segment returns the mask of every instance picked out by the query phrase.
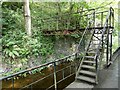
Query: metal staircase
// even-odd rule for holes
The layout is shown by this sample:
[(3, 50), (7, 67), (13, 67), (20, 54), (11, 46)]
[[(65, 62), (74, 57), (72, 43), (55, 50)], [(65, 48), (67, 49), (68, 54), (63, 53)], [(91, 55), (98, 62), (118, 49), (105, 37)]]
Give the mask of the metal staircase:
[[(101, 21), (102, 22), (101, 24), (101, 28), (99, 29), (98, 30), (95, 22), (95, 19), (97, 12), (96, 13), (94, 9), (93, 19), (92, 17), (92, 24), (90, 19), (91, 26), (93, 27), (93, 29), (92, 27), (90, 31), (89, 24), (86, 28), (80, 41), (78, 48), (78, 57), (79, 57), (81, 53), (80, 54), (81, 49), (80, 51), (82, 40), (83, 42), (83, 37), (84, 37), (89, 33), (86, 33), (88, 29), (89, 31), (90, 36), (89, 39), (88, 37), (89, 41), (85, 47), (85, 51), (83, 53), (82, 59), (79, 67), (76, 73), (76, 78), (75, 78), (77, 81), (86, 82), (93, 84), (97, 84), (98, 82), (98, 78), (100, 66), (100, 64), (102, 60), (104, 55), (107, 57), (104, 57), (106, 61), (106, 66), (108, 66), (109, 65), (111, 61), (112, 47), (112, 34), (114, 23), (114, 11), (112, 7), (110, 7), (109, 12), (108, 10), (105, 22)], [(102, 15), (104, 13), (103, 11), (102, 14), (99, 15)], [(103, 15), (102, 18), (101, 20), (103, 20)], [(104, 27), (103, 25), (104, 22)]]

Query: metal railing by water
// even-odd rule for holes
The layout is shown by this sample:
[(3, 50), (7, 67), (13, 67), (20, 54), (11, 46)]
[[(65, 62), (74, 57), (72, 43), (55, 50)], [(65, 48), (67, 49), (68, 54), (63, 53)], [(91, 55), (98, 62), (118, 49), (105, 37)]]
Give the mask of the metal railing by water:
[[(51, 89), (49, 88), (55, 87), (55, 90), (57, 90), (58, 86), (57, 88), (57, 84), (69, 77), (75, 74), (76, 70), (77, 67), (75, 66), (77, 66), (75, 62), (74, 64), (74, 62), (76, 58), (76, 53), (73, 54), (60, 59), (58, 59), (54, 61), (44, 64), (31, 68), (27, 69), (11, 75), (1, 78), (0, 77), (0, 81), (3, 80), (10, 78), (8, 79), (11, 80), (12, 80), (12, 88), (11, 86), (12, 90), (16, 89), (15, 88), (14, 86), (15, 82), (14, 78), (20, 75), (21, 74), (23, 74), (31, 71), (37, 69), (44, 67), (46, 67), (50, 65), (53, 67), (53, 72), (40, 79), (38, 79), (38, 80), (31, 83), (22, 87), (20, 87), (20, 90), (27, 88), (31, 89), (32, 90), (34, 88), (33, 85), (45, 79), (46, 78), (51, 77), (49, 76), (54, 76), (53, 80), (54, 78), (54, 84), (46, 88), (47, 89)], [(70, 58), (74, 61), (69, 65), (59, 70), (56, 70), (56, 66), (60, 64), (58, 63), (63, 63), (69, 60)], [(58, 81), (57, 80), (57, 76), (56, 76), (58, 72), (62, 72), (62, 79)], [(69, 67), (70, 74), (67, 76), (65, 76), (65, 70), (68, 69)], [(74, 72), (73, 70), (74, 68)]]

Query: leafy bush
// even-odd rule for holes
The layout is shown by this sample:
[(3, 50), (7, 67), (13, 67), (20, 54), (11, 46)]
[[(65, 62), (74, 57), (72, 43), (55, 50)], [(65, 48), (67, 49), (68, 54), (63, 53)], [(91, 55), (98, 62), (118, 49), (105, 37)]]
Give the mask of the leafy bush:
[[(24, 27), (24, 23), (23, 8), (23, 3), (17, 2), (4, 2), (2, 5), (2, 13), (3, 11), (2, 17), (3, 15), (2, 22), (2, 27), (3, 25), (2, 32), (2, 39), (0, 40), (2, 43), (3, 61), (11, 65), (11, 66), (15, 64), (15, 62), (21, 62), (24, 67), (24, 63), (25, 64), (27, 64), (28, 60), (32, 57), (37, 57), (39, 56), (44, 57), (42, 61), (44, 63), (46, 62), (46, 58), (45, 57), (53, 53), (54, 53), (53, 47), (54, 45), (54, 41), (55, 37), (46, 37), (42, 36), (42, 26), (44, 29), (48, 29), (49, 27), (52, 29), (56, 29), (56, 21), (53, 20), (57, 18), (51, 18), (51, 16), (53, 17), (57, 15), (58, 11), (55, 7), (56, 7), (57, 3), (30, 3), (31, 12), (32, 26), (32, 36), (30, 37), (26, 35)], [(66, 29), (66, 20), (68, 20), (69, 17), (66, 15), (61, 17), (61, 22), (59, 22), (59, 27), (62, 29)], [(70, 12), (68, 3), (60, 3), (61, 9), (63, 9), (61, 13), (61, 15)], [(75, 25), (76, 21), (79, 16), (78, 15), (74, 15), (70, 17), (73, 19), (70, 23), (68, 27), (70, 28), (75, 27)], [(54, 21), (50, 21), (48, 22), (47, 20), (43, 22), (42, 23), (41, 19), (50, 18)], [(16, 67), (13, 72), (16, 72), (22, 69), (23, 67)], [(76, 12), (78, 5), (73, 4), (75, 8), (73, 8), (73, 11)], [(49, 8), (44, 8), (44, 6), (49, 6), (49, 4), (51, 4), (50, 8), (52, 8), (51, 11), (52, 9), (51, 13)], [(75, 38), (80, 37), (77, 35), (73, 35)], [(62, 19), (66, 19), (65, 20), (62, 22)], [(69, 8), (66, 8), (67, 7)]]

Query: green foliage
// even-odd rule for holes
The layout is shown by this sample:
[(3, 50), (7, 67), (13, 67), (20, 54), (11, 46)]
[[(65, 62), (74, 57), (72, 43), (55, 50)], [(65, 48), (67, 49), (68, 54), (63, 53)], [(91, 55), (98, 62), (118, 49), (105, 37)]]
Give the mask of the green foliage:
[[(68, 29), (72, 29), (76, 27), (76, 22), (80, 22), (78, 20), (79, 17), (80, 19), (80, 14), (71, 14), (70, 16), (70, 13), (76, 13), (77, 11), (81, 11), (83, 9), (88, 9), (89, 7), (89, 6), (85, 1), (83, 2), (76, 3), (74, 2), (63, 2), (57, 3), (59, 2), (54, 2), (38, 3), (32, 3), (30, 4), (31, 10), (32, 22), (36, 29), (49, 30), (56, 30), (58, 29), (63, 30)], [(80, 21), (83, 22), (80, 26), (82, 27), (86, 26), (86, 18), (84, 18)]]
[(38, 38), (39, 37), (35, 38), (27, 36), (25, 35), (27, 34), (20, 34), (19, 36), (17, 35), (14, 36), (14, 39), (13, 37), (9, 37), (9, 39), (7, 35), (5, 37), (4, 35), (2, 39), (3, 43), (3, 55), (7, 58), (15, 59), (18, 58), (30, 58), (32, 56), (39, 56), (41, 54), (42, 56), (46, 56), (47, 54), (51, 54), (52, 52), (51, 50), (53, 46), (53, 42), (52, 44), (49, 39), (42, 39), (45, 37), (41, 38), (42, 37)]
[[(3, 3), (2, 8), (3, 15), (2, 22), (3, 27), (2, 30), (2, 39), (0, 39), (0, 43), (1, 41), (2, 43), (3, 63), (6, 63), (12, 67), (14, 65), (20, 63), (22, 64), (22, 66), (14, 68), (15, 69), (11, 71), (4, 74), (6, 76), (13, 73), (17, 72), (26, 68), (28, 68), (25, 66), (29, 66), (27, 64), (31, 57), (37, 58), (39, 56), (43, 57), (43, 60), (45, 62), (41, 62), (44, 63), (47, 61), (44, 58), (45, 57), (48, 55), (53, 53), (53, 46), (54, 40), (50, 38), (46, 38), (43, 36), (42, 35), (39, 24), (38, 22), (37, 26), (33, 19), (33, 25), (35, 25), (36, 26), (32, 28), (33, 32), (33, 33), (32, 37), (27, 36), (25, 31), (24, 28), (24, 22), (23, 9), (20, 4), (20, 7), (18, 7), (19, 5), (15, 3), (12, 3), (16, 6), (11, 5), (11, 3)], [(37, 18), (36, 16), (34, 17)], [(38, 19), (34, 19), (36, 20)], [(25, 74), (24, 76), (26, 76)], [(15, 7), (17, 8), (14, 8)], [(38, 14), (39, 16), (39, 13)]]
[(81, 36), (78, 34), (71, 34), (72, 37), (79, 38)]
[[(32, 35), (31, 37), (27, 36), (24, 28), (24, 24), (23, 7), (23, 3), (17, 2), (9, 2), (3, 3), (2, 7), (3, 17), (1, 21), (0, 19), (0, 23), (2, 21), (3, 26), (2, 31), (3, 36), (1, 40), (0, 38), (0, 42), (2, 42), (3, 56), (3, 61), (4, 61), (12, 65), (19, 61), (23, 66), (28, 64), (28, 60), (32, 57), (36, 57), (35, 58), (39, 56), (43, 57), (42, 63), (46, 63), (46, 57), (54, 53), (53, 46), (54, 48), (54, 42), (56, 37), (46, 37), (42, 36), (42, 30), (56, 30), (57, 28), (63, 30), (76, 28), (76, 23), (80, 23), (79, 27), (85, 27), (87, 23), (86, 21), (87, 21), (86, 17), (80, 17), (81, 16), (81, 12), (80, 14), (71, 14), (70, 16), (70, 13), (74, 13), (78, 11), (81, 11), (85, 9), (89, 9), (92, 5), (88, 5), (85, 1), (83, 2), (76, 3), (74, 2), (64, 2), (56, 3), (58, 2), (34, 3), (30, 3), (31, 14), (32, 24)], [(21, 70), (26, 68), (27, 67), (21, 68), (15, 68), (13, 72), (17, 72)], [(75, 34), (72, 35), (72, 37), (79, 38), (80, 36), (81, 35)], [(37, 69), (32, 71), (32, 73), (36, 73), (38, 71)], [(63, 53), (62, 55), (61, 53), (60, 57), (64, 57)], [(24, 74), (25, 77), (28, 74)], [(79, 21), (80, 19), (81, 18), (81, 21)], [(100, 19), (100, 17), (97, 18)], [(7, 73), (10, 74), (12, 73)]]

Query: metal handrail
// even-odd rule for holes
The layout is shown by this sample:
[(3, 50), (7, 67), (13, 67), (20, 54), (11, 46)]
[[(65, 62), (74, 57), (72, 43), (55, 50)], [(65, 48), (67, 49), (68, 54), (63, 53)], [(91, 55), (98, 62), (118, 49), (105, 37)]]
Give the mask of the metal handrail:
[[(82, 13), (88, 11), (88, 12), (96, 10), (103, 8), (105, 7), (98, 7), (96, 8), (86, 9), (86, 10), (74, 12), (75, 13), (67, 13), (60, 15), (61, 16), (69, 15), (74, 14)], [(50, 17), (53, 18), (58, 18), (59, 17), (58, 15), (56, 16)], [(51, 19), (49, 18), (44, 18), (47, 19)], [(90, 14), (85, 14), (88, 15)], [(104, 12), (104, 11), (103, 10), (103, 12)], [(99, 11), (99, 13), (100, 13), (100, 12)]]
[[(102, 35), (99, 42), (96, 52), (94, 60), (96, 61), (96, 72), (98, 76), (98, 58), (100, 54), (100, 48), (102, 41), (102, 37), (103, 39), (106, 31), (107, 31), (106, 26), (108, 23), (109, 18), (111, 18), (110, 15), (112, 13), (111, 10), (115, 10), (111, 7), (110, 6), (110, 10), (109, 10), (107, 15), (106, 18), (106, 19), (103, 30)], [(96, 78), (97, 79), (97, 75)], [(114, 11), (113, 12), (114, 14)], [(96, 80), (96, 81), (97, 81), (98, 80)]]
[(18, 75), (21, 74), (31, 71), (35, 69), (40, 68), (44, 66), (46, 66), (50, 64), (52, 64), (56, 62), (60, 62), (60, 61), (64, 60), (73, 56), (75, 56), (76, 53), (72, 53), (74, 54), (66, 56), (63, 58), (57, 59), (53, 61), (43, 64), (30, 68), (29, 68), (25, 70), (23, 70), (13, 74), (0, 78), (0, 80), (1, 80), (13, 77)]
[[(77, 55), (79, 52), (79, 48), (84, 36), (85, 36), (89, 26), (90, 22), (91, 24), (91, 19), (90, 21), (89, 19), (88, 24), (80, 40), (79, 44), (77, 48)], [(78, 72), (76, 72), (76, 78), (78, 76), (79, 72), (80, 69), (82, 64), (85, 57), (85, 55), (82, 57), (82, 59), (78, 69)], [(95, 31), (95, 28), (92, 34), (88, 45), (87, 44), (87, 49), (85, 50), (85, 54), (86, 54), (88, 48), (91, 42), (91, 40)], [(93, 15), (95, 15), (95, 11), (94, 10)], [(94, 16), (93, 19), (95, 18)], [(95, 24), (95, 21), (94, 22)]]
[(108, 14), (106, 18), (106, 22), (105, 22), (102, 34), (99, 44), (99, 45), (96, 51), (96, 55), (95, 58), (99, 53), (98, 54), (100, 47), (102, 41), (102, 37), (104, 37), (104, 35), (107, 29), (106, 28), (107, 23), (110, 16), (110, 11), (109, 9)]
[[(59, 26), (61, 23), (64, 24), (64, 27), (63, 27), (64, 29), (76, 29), (77, 28), (75, 22), (72, 27), (69, 26), (70, 22), (72, 21), (70, 19), (69, 20), (64, 18), (60, 19), (59, 16), (54, 16), (49, 18), (45, 18), (45, 19), (43, 19), (41, 18), (41, 26), (43, 24), (43, 27), (41, 27), (42, 30), (53, 30), (53, 29), (56, 29), (56, 30), (62, 30), (60, 29), (61, 27), (59, 27)], [(85, 13), (83, 15), (79, 17), (86, 17), (87, 18), (87, 16), (92, 15), (92, 13), (91, 12), (89, 14)], [(107, 12), (106, 10), (101, 12), (96, 12), (96, 16), (97, 14), (103, 13), (103, 14)], [(76, 13), (72, 13), (73, 15), (76, 14), (76, 15), (79, 15), (81, 13), (85, 11), (77, 12)], [(48, 23), (48, 25), (50, 25), (50, 26), (47, 27), (44, 27), (45, 23)], [(79, 23), (79, 26), (83, 26), (83, 28), (85, 27), (83, 25), (81, 25), (81, 23)], [(53, 25), (52, 26), (49, 24), (50, 22), (53, 23)], [(56, 21), (58, 22), (56, 24), (54, 23)], [(91, 9), (92, 11), (96, 9)], [(81, 21), (82, 19), (80, 19)], [(56, 26), (55, 28), (54, 26)], [(53, 26), (53, 25), (55, 25)], [(63, 15), (64, 16), (64, 15)], [(62, 23), (63, 22), (63, 23)], [(69, 24), (68, 23), (69, 23)], [(80, 28), (81, 28), (81, 27)]]
[[(56, 20), (63, 21), (67, 19), (62, 19), (62, 20), (60, 20), (58, 19), (60, 16), (54, 16), (49, 18), (41, 18), (41, 19), (44, 22), (44, 21), (49, 21), (50, 22), (50, 21), (56, 21)], [(108, 12), (108, 11), (101, 11), (101, 12), (96, 12), (96, 14), (104, 13), (104, 12)], [(89, 14), (86, 14), (81, 16), (82, 18), (84, 16), (92, 15), (92, 13)], [(76, 13), (72, 13), (72, 14), (78, 14), (83, 12), (76, 12)], [(95, 9), (92, 9), (92, 10), (95, 10)], [(84, 11), (83, 11), (84, 12)], [(51, 19), (51, 20), (50, 20)], [(53, 20), (52, 20), (53, 19)]]
[[(85, 35), (89, 27), (89, 24), (91, 24), (91, 20), (89, 20), (88, 23), (87, 27), (86, 27), (84, 32), (83, 33), (78, 45), (77, 49), (77, 53), (80, 52), (78, 51), (81, 43), (83, 39), (83, 38)], [(93, 15), (95, 12), (92, 13), (92, 14)]]

